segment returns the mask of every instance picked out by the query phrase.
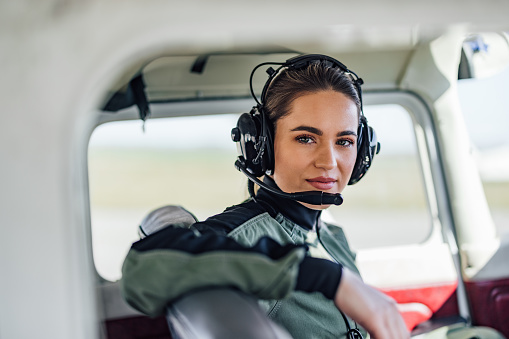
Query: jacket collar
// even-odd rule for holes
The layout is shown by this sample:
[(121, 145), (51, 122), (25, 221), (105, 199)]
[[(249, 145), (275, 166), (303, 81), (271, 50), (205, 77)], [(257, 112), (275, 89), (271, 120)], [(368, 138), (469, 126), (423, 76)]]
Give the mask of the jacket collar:
[[(255, 199), (265, 202), (277, 212), (282, 214), (295, 223), (300, 226), (310, 230), (315, 228), (321, 214), (321, 211), (308, 208), (294, 200), (277, 196), (262, 188), (260, 188), (257, 193)], [(268, 186), (279, 189), (273, 179), (267, 176), (265, 176), (263, 180)]]

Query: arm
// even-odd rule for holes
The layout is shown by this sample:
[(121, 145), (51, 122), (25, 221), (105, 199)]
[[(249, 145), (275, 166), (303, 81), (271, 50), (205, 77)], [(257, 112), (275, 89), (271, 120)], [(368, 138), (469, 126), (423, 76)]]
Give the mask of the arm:
[(170, 226), (144, 239), (134, 243), (125, 260), (122, 270), (121, 291), (127, 302), (136, 309), (148, 315), (155, 316), (163, 313), (166, 305), (187, 292), (208, 287), (232, 287), (264, 299), (279, 299), (284, 297), (294, 288), (299, 265), (305, 255), (305, 247), (294, 245), (281, 246), (270, 238), (263, 238), (252, 247), (244, 247), (230, 238), (211, 232), (201, 234), (189, 229)]
[(361, 279), (355, 274), (345, 268), (341, 280), (334, 298), (335, 305), (354, 320), (367, 330), (374, 339), (406, 339), (411, 337), (399, 312), (395, 301), (381, 292), (363, 283)]
[(397, 309), (395, 301), (390, 298), (381, 292), (365, 284), (360, 277), (354, 262), (355, 256), (349, 246), (343, 230), (339, 226), (327, 224), (321, 229), (322, 239), (329, 248), (334, 248), (341, 257), (345, 266), (343, 272), (340, 283), (337, 284), (332, 298), (338, 310), (339, 309), (359, 324), (370, 333), (372, 338), (379, 339), (389, 339), (410, 338), (404, 322)]

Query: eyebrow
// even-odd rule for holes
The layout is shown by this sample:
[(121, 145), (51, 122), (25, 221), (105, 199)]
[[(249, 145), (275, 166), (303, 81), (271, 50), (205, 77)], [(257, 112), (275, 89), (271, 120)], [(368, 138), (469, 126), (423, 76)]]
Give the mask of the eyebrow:
[[(314, 127), (302, 125), (295, 128), (291, 129), (291, 131), (305, 131), (321, 136), (323, 135), (323, 132), (321, 130)], [(337, 133), (337, 137), (348, 135), (358, 136), (356, 132), (347, 130), (348, 131), (344, 131)]]

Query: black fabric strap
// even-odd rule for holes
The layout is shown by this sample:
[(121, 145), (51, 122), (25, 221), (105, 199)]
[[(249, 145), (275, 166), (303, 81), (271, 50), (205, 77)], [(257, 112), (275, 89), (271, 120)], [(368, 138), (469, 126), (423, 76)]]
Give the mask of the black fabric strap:
[(124, 109), (136, 104), (139, 110), (140, 119), (144, 121), (151, 115), (147, 97), (145, 91), (145, 84), (143, 80), (143, 76), (140, 74), (135, 77), (126, 85), (124, 90), (116, 92), (107, 102), (102, 109), (106, 111), (114, 112), (119, 110)]
[(205, 234), (196, 234), (193, 230), (186, 228), (173, 227), (169, 226), (133, 244), (131, 248), (141, 252), (164, 249), (173, 250), (184, 252), (191, 254), (201, 254), (209, 252), (221, 251), (232, 252), (249, 252), (262, 254), (274, 260), (280, 259), (286, 255), (292, 250), (298, 248), (305, 248), (307, 245), (295, 245), (293, 244), (281, 245), (269, 237), (261, 237), (253, 247), (246, 247), (238, 243), (231, 238), (210, 232)]
[(145, 93), (145, 85), (141, 74), (131, 80), (130, 85), (132, 86), (135, 102), (139, 110), (140, 119), (144, 121), (150, 116), (150, 111), (147, 97)]

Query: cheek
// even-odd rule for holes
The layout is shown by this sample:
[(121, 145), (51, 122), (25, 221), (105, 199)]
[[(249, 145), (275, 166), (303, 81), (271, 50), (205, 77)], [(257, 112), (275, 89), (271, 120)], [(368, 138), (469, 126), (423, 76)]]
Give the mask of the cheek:
[(287, 169), (292, 167), (295, 164), (292, 162), (293, 158), (289, 156), (289, 152), (278, 152), (278, 148), (275, 148), (274, 169), (274, 174), (277, 175), (278, 173), (281, 174), (287, 171)]
[[(290, 143), (280, 143), (279, 148), (275, 144), (275, 169), (282, 170), (288, 172), (295, 172), (296, 168), (304, 168), (311, 158), (311, 154), (301, 147), (295, 147)], [(278, 149), (285, 150), (278, 153)]]
[(295, 191), (300, 189), (295, 186), (299, 179), (301, 174), (304, 173), (307, 161), (307, 157), (303, 156), (302, 152), (288, 144), (279, 143), (279, 150), (285, 150), (278, 152), (277, 144), (275, 147), (275, 162), (274, 171), (272, 176), (278, 186), (284, 191)]
[(338, 160), (338, 165), (341, 171), (346, 174), (346, 173), (351, 174), (355, 165), (357, 156), (357, 150), (355, 149), (350, 152), (345, 153), (347, 154), (342, 154)]
[(356, 162), (357, 158), (357, 150), (354, 150), (351, 155), (350, 155), (348, 164), (350, 169), (353, 170), (353, 168)]

